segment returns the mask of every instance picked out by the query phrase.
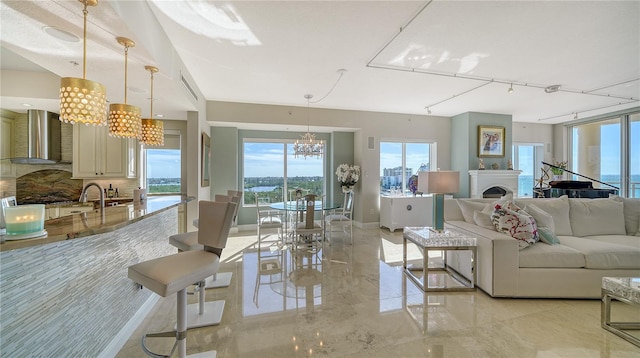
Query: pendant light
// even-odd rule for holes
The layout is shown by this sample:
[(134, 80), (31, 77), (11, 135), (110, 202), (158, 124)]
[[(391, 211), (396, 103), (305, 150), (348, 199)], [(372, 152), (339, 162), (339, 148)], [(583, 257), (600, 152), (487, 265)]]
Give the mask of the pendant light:
[(61, 79), (60, 92), (60, 111), (59, 120), (68, 123), (83, 123), (87, 125), (97, 125), (101, 126), (107, 124), (106, 107), (106, 88), (100, 83), (86, 79), (86, 32), (88, 11), (86, 6), (97, 6), (98, 0), (78, 0), (84, 4), (83, 14), (84, 18), (83, 47), (83, 78), (65, 77)]
[(154, 73), (159, 72), (158, 68), (151, 66), (145, 66), (145, 69), (150, 72), (151, 77), (150, 94), (150, 115), (148, 119), (141, 119), (142, 126), (141, 137), (140, 139), (142, 144), (153, 146), (163, 146), (164, 144), (163, 122), (160, 120), (153, 119), (153, 83)]
[(127, 38), (121, 37), (117, 37), (116, 39), (118, 43), (124, 46), (125, 62), (124, 91), (124, 104), (111, 104), (109, 107), (109, 133), (111, 136), (132, 138), (139, 138), (141, 131), (141, 111), (139, 107), (133, 106), (127, 104), (127, 81), (128, 49), (135, 46), (135, 42)]
[(310, 105), (310, 100), (314, 96), (310, 94), (307, 94), (304, 96), (307, 101), (307, 120), (308, 128), (307, 132), (303, 135), (301, 135), (301, 140), (296, 140), (294, 147), (294, 157), (297, 158), (301, 155), (305, 160), (307, 157), (311, 157), (322, 158), (324, 151), (324, 145), (322, 141), (315, 139), (315, 134), (310, 133), (309, 127)]

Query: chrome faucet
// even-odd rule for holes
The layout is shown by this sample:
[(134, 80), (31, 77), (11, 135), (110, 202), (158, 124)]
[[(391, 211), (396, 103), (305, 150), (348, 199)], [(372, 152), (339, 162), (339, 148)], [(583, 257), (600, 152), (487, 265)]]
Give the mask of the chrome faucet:
[(94, 186), (98, 188), (99, 189), (100, 197), (100, 205), (101, 209), (105, 209), (104, 193), (103, 188), (98, 184), (94, 182), (90, 182), (83, 187), (79, 200), (79, 202), (87, 202), (87, 192), (89, 187)]

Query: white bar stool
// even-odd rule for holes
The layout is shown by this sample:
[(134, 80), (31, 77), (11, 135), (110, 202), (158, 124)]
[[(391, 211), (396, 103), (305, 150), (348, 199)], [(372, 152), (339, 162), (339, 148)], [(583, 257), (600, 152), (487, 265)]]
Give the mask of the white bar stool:
[[(177, 326), (175, 331), (153, 334), (145, 334), (142, 339), (142, 347), (145, 353), (153, 357), (171, 357), (176, 351), (179, 358), (186, 358), (187, 312), (186, 288), (196, 282), (200, 282), (218, 270), (220, 262), (219, 249), (215, 248), (221, 237), (228, 237), (235, 208), (235, 203), (222, 202), (200, 201), (199, 206), (199, 213), (208, 219), (201, 223), (198, 238), (199, 243), (203, 245), (204, 250), (188, 251), (158, 258), (133, 265), (128, 268), (128, 277), (139, 284), (151, 290), (162, 297), (177, 293)], [(176, 341), (169, 355), (160, 355), (149, 350), (146, 345), (146, 337), (170, 337), (175, 335)], [(215, 357), (216, 351), (206, 352), (211, 356)]]

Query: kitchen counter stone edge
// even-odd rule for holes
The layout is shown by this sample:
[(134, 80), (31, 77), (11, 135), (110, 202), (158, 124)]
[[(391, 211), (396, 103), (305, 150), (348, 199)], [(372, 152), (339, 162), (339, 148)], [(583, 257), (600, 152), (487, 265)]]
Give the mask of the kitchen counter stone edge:
[(17, 240), (5, 240), (6, 236), (0, 236), (0, 251), (6, 251), (37, 246), (66, 240), (77, 239), (98, 234), (106, 233), (116, 230), (167, 210), (173, 207), (192, 201), (194, 197), (183, 195), (170, 195), (166, 196), (149, 196), (145, 202), (141, 204), (128, 203), (104, 208), (104, 210), (97, 209), (87, 212), (48, 220), (44, 222), (44, 227), (47, 232), (47, 236), (37, 238)]

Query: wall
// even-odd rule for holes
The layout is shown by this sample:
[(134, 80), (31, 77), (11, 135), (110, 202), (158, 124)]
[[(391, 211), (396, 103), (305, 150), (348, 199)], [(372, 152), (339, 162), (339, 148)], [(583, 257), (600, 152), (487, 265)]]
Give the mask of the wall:
[(492, 164), (497, 163), (500, 169), (506, 169), (509, 161), (512, 157), (512, 119), (511, 115), (494, 114), (486, 113), (469, 112), (455, 116), (451, 119), (452, 123), (452, 129), (451, 136), (457, 139), (452, 144), (451, 152), (454, 159), (451, 164), (453, 170), (460, 171), (460, 191), (453, 196), (458, 197), (469, 197), (469, 179), (468, 170), (474, 169), (478, 169), (479, 163), (478, 148), (479, 144), (478, 139), (478, 126), (483, 125), (505, 127), (505, 137), (504, 144), (505, 156), (500, 158), (483, 158), (486, 169), (491, 169)]
[[(432, 116), (389, 113), (312, 108), (307, 112), (307, 107), (281, 106), (209, 101), (207, 104), (207, 118), (215, 127), (212, 133), (223, 127), (235, 127), (252, 126), (256, 128), (278, 128), (282, 134), (288, 132), (294, 136), (298, 135), (298, 129), (290, 129), (290, 127), (304, 125), (309, 121), (312, 132), (332, 132), (335, 139), (347, 137), (339, 133), (353, 133), (353, 164), (361, 165), (362, 179), (355, 188), (355, 196), (354, 217), (356, 222), (376, 227), (379, 220), (379, 187), (380, 183), (379, 152), (380, 139), (402, 139), (437, 140), (437, 165), (444, 170), (450, 169), (450, 135), (451, 127), (449, 118)], [(219, 155), (228, 156), (225, 152), (213, 152), (213, 160), (215, 164)], [(335, 178), (335, 168), (330, 168), (328, 178)], [(334, 166), (340, 161), (347, 160), (342, 157), (333, 161)], [(369, 148), (369, 137), (373, 137), (373, 148)], [(232, 158), (225, 158), (221, 162), (230, 163)], [(239, 156), (239, 151), (228, 155)], [(227, 167), (223, 170), (233, 170)]]

